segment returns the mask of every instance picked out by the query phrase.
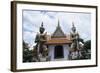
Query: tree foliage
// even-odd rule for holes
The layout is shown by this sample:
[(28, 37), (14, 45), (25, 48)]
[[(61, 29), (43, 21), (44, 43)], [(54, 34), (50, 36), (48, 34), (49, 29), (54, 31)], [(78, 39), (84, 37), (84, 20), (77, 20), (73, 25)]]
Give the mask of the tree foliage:
[(84, 48), (83, 46), (84, 50), (84, 58), (86, 59), (90, 59), (91, 57), (91, 40), (86, 41), (84, 44)]
[(85, 50), (90, 49), (91, 49), (91, 40), (89, 40), (85, 42), (84, 45), (84, 49), (87, 49)]
[(28, 42), (27, 44), (24, 40), (23, 42), (23, 62), (31, 62), (32, 60), (33, 55), (33, 51), (31, 50), (29, 50)]

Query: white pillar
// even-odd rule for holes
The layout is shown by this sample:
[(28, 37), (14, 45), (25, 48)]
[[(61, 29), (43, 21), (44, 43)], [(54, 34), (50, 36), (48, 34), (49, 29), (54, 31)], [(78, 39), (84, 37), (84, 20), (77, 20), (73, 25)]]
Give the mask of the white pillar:
[(69, 50), (69, 46), (67, 45), (63, 45), (64, 53), (64, 59), (67, 59), (68, 61)]
[(51, 45), (47, 48), (49, 48), (49, 55), (51, 59), (52, 62), (54, 59), (54, 47), (55, 46)]

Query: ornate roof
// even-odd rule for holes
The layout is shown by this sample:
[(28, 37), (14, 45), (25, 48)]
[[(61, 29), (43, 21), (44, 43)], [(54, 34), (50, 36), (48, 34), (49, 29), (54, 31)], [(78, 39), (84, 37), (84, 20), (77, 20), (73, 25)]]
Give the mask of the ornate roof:
[(48, 45), (59, 44), (71, 44), (72, 42), (68, 36), (64, 34), (64, 33), (61, 28), (59, 24), (59, 20), (58, 22), (58, 26), (57, 26), (55, 31), (52, 35), (50, 39), (46, 41), (48, 42), (44, 43)]
[(72, 41), (66, 38), (53, 38), (49, 40), (45, 43), (49, 45), (56, 44), (71, 44), (72, 42)]
[(51, 37), (53, 38), (66, 37), (66, 36), (62, 30), (60, 26), (59, 21), (58, 22), (58, 26), (57, 26), (55, 31)]

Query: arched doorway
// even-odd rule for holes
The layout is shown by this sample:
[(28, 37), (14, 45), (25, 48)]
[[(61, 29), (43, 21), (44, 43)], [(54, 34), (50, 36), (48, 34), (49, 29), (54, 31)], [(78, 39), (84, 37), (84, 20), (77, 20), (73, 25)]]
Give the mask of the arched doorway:
[(64, 48), (60, 45), (56, 46), (55, 45), (54, 53), (54, 57), (55, 59), (64, 58), (63, 49)]

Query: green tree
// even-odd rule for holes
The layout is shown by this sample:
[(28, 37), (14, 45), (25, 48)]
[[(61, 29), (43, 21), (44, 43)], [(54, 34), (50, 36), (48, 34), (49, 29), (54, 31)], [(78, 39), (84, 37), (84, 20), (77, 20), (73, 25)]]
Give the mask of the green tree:
[(23, 62), (31, 62), (32, 60), (33, 55), (33, 51), (31, 50), (29, 50), (28, 42), (27, 44), (24, 40), (23, 42)]
[(84, 50), (84, 56), (86, 59), (90, 59), (91, 57), (91, 40), (87, 40), (84, 44), (84, 48), (83, 46)]
[(91, 40), (89, 40), (85, 42), (84, 45), (84, 49), (86, 50), (91, 49)]

